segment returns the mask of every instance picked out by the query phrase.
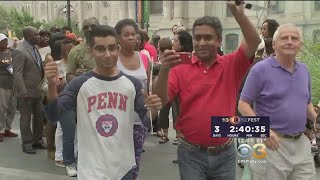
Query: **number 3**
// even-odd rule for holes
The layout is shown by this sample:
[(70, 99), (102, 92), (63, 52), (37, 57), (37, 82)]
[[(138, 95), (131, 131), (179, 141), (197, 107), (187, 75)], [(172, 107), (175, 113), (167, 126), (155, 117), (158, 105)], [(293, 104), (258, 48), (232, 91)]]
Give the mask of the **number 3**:
[(266, 146), (264, 144), (260, 143), (259, 144), (255, 144), (253, 147), (254, 151), (253, 153), (253, 157), (258, 158), (256, 159), (261, 159), (265, 158), (267, 154), (266, 150)]
[(221, 130), (220, 129), (219, 130), (220, 126), (215, 126), (215, 133), (217, 133)]

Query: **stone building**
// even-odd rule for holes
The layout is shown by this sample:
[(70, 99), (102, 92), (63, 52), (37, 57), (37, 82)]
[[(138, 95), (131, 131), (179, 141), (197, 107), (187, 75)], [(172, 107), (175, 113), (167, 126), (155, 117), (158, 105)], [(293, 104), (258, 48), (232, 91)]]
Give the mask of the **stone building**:
[[(195, 18), (207, 15), (220, 17), (223, 25), (223, 43), (224, 49), (231, 50), (237, 48), (241, 40), (241, 31), (238, 25), (232, 15), (228, 10), (226, 6), (226, 1), (150, 1), (150, 5), (149, 28), (150, 34), (155, 33), (161, 36), (172, 36), (171, 27), (175, 24), (182, 25), (190, 31)], [(272, 1), (250, 1), (250, 3), (266, 8), (261, 10), (246, 10), (246, 13), (250, 18), (253, 24), (259, 28), (264, 19), (269, 18), (276, 19), (280, 24), (287, 23), (293, 23), (299, 26), (302, 30), (304, 35), (316, 41), (320, 41), (320, 1)], [(83, 20), (90, 17), (95, 17), (103, 24), (115, 25), (119, 19), (126, 18), (136, 19), (136, 8), (135, 1), (103, 1), (71, 1), (71, 18), (81, 26)], [(66, 1), (18, 1), (14, 2), (13, 6), (27, 9), (35, 18), (44, 22), (51, 21), (58, 17), (66, 18)]]

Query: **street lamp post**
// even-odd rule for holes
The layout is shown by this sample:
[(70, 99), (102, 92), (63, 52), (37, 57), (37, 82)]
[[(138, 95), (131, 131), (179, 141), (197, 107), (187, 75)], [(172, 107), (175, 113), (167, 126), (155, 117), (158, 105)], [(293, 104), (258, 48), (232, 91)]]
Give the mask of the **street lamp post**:
[(70, 0), (67, 0), (67, 8), (66, 6), (67, 12), (67, 17), (68, 27), (72, 28), (71, 27), (71, 7)]

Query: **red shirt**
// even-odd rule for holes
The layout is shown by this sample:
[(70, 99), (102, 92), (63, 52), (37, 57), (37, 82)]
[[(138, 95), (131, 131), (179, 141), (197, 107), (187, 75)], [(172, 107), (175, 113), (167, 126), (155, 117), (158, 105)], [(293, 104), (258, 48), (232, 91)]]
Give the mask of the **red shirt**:
[(155, 47), (148, 42), (145, 42), (144, 47), (144, 49), (148, 51), (150, 55), (151, 60), (153, 60), (153, 62), (157, 62), (157, 51)]
[(217, 55), (216, 59), (212, 66), (209, 68), (202, 64), (197, 57), (193, 55), (192, 60), (192, 64), (185, 64), (179, 65), (171, 69), (169, 73), (169, 77), (168, 81), (169, 85), (168, 93), (170, 102), (177, 96), (179, 101), (179, 105), (180, 113), (177, 120), (176, 126), (176, 130), (180, 131), (188, 142), (206, 147), (211, 146), (221, 145), (228, 141), (228, 138), (211, 138), (211, 116), (234, 116), (236, 111), (236, 98), (238, 94), (241, 82), (247, 71), (252, 63), (252, 59), (246, 57), (243, 46), (241, 46), (238, 50), (230, 54), (222, 56)]

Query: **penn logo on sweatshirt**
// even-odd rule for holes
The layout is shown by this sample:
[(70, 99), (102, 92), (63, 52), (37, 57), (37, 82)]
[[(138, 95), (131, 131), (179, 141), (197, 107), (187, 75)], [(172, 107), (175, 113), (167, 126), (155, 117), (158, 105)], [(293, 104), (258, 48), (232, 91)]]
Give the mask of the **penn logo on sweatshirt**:
[(112, 115), (107, 114), (100, 117), (99, 118), (96, 123), (96, 127), (97, 131), (101, 136), (108, 137), (112, 136), (117, 132), (118, 126), (118, 122), (116, 118)]

